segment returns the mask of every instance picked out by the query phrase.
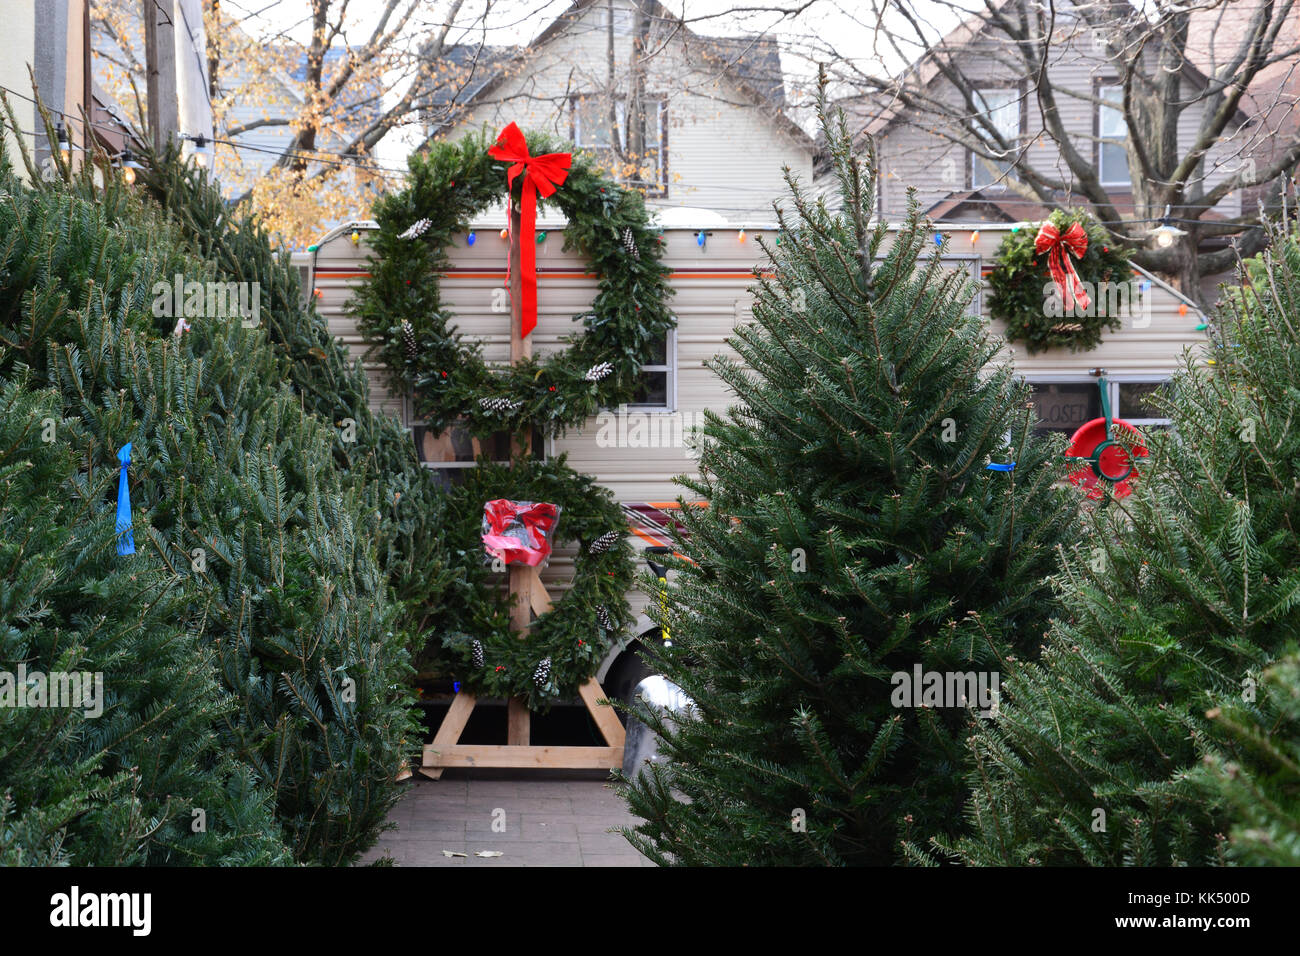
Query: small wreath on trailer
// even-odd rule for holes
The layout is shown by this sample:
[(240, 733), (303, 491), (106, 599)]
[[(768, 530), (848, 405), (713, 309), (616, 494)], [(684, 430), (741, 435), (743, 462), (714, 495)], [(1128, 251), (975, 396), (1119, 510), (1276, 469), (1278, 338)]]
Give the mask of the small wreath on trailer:
[[(633, 583), (634, 567), (623, 514), (611, 491), (569, 468), (562, 457), (548, 463), (526, 458), (509, 467), (484, 461), (467, 473), (465, 483), (451, 490), (447, 513), (451, 526), (445, 529), (454, 547), (484, 558), (469, 562), (465, 584), (431, 623), (452, 663), (454, 678), (479, 695), (525, 698), (531, 711), (543, 710), (555, 701), (576, 696), (580, 686), (597, 671), (608, 650), (610, 635), (631, 625), (632, 619), (625, 595)], [(555, 542), (578, 542), (572, 586), (521, 636), (510, 630), (509, 610), (491, 584), (492, 569), (479, 538), (484, 502), (499, 498), (550, 502), (561, 507)]]
[[(1086, 250), (1080, 258), (1063, 251), (1090, 295), (1088, 308), (1066, 310), (1060, 296), (1044, 292), (1054, 285), (1048, 253), (1036, 251), (1038, 227), (1012, 229), (996, 252), (996, 263), (988, 278), (991, 293), (989, 301), (990, 315), (1007, 323), (1006, 339), (1024, 343), (1031, 354), (1055, 347), (1065, 347), (1074, 352), (1095, 349), (1106, 330), (1115, 331), (1121, 327), (1121, 315), (1110, 314), (1109, 306), (1117, 297), (1102, 294), (1103, 283), (1133, 281), (1128, 252), (1113, 243), (1103, 228), (1085, 214), (1057, 210), (1044, 222), (1054, 225), (1062, 237), (1077, 223), (1087, 237)], [(1129, 299), (1131, 309), (1137, 304)]]
[[(539, 205), (554, 204), (567, 217), (563, 248), (579, 248), (598, 276), (599, 287), (590, 311), (574, 317), (583, 327), (564, 350), (509, 366), (488, 367), (478, 346), (461, 337), (441, 296), (439, 278), (449, 267), (448, 247), (476, 216), (506, 198), (506, 163), (490, 157), (487, 132), (440, 144), (410, 159), (407, 187), (377, 200), (372, 213), (380, 229), (373, 238), (368, 277), (350, 304), (373, 355), (383, 360), (393, 389), (414, 396), (415, 414), (436, 432), (456, 424), (479, 436), (536, 426), (549, 436), (581, 423), (603, 407), (614, 407), (633, 399), (639, 371), (676, 320), (666, 304), (670, 295), (660, 230), (652, 227), (642, 197), (599, 173), (585, 154), (576, 152), (566, 181)], [(540, 133), (525, 136), (532, 156), (569, 148)], [(465, 241), (500, 241), (468, 232)], [(510, 200), (517, 201), (524, 177), (519, 177)], [(547, 241), (545, 231), (520, 241)], [(501, 243), (503, 265), (509, 250)]]

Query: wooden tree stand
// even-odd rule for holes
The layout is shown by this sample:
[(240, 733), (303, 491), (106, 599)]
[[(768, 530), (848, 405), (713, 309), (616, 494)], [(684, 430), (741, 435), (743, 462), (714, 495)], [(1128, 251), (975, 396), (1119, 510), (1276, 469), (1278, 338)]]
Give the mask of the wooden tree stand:
[[(478, 700), (475, 696), (465, 691), (458, 692), (433, 741), (423, 748), (422, 774), (436, 780), (447, 767), (614, 769), (622, 767), (625, 729), (611, 705), (601, 702), (604, 692), (595, 678), (591, 678), (579, 688), (580, 697), (606, 742), (606, 746), (535, 746), (530, 743), (531, 714), (523, 698), (510, 698), (507, 707), (507, 741), (505, 745), (469, 745), (458, 741)], [(510, 593), (517, 599), (512, 612), (512, 627), (523, 635), (534, 612), (539, 615), (550, 609), (551, 602), (535, 567), (510, 566)]]
[[(579, 695), (606, 742), (606, 747), (561, 746), (533, 746), (530, 742), (531, 714), (523, 698), (508, 699), (506, 745), (477, 745), (459, 744), (460, 737), (478, 700), (465, 690), (457, 693), (431, 744), (425, 745), (420, 773), (436, 781), (447, 767), (602, 769), (621, 769), (626, 731), (611, 705), (599, 702), (606, 696), (594, 676), (579, 688)], [(540, 616), (551, 609), (551, 600), (535, 567), (509, 565), (509, 591), (513, 601), (510, 626), (524, 640), (534, 614)], [(510, 258), (511, 352), (512, 364), (531, 355), (531, 339), (522, 336), (519, 242), (534, 238), (520, 236), (519, 214), (512, 204)], [(516, 440), (515, 457), (521, 456), (529, 445), (530, 429)]]

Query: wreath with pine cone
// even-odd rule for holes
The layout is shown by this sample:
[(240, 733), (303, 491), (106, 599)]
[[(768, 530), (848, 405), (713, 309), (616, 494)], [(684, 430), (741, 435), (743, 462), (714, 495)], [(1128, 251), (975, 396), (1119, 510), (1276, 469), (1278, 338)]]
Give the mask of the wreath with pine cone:
[[(372, 213), (380, 229), (371, 238), (370, 272), (350, 304), (373, 357), (383, 360), (392, 389), (413, 396), (415, 414), (436, 432), (455, 425), (479, 436), (536, 425), (546, 434), (557, 434), (606, 408), (634, 400), (639, 372), (676, 321), (667, 304), (670, 293), (660, 230), (652, 226), (642, 196), (602, 175), (583, 152), (575, 152), (567, 178), (552, 196), (539, 200), (539, 210), (553, 204), (565, 216), (564, 249), (579, 248), (598, 277), (598, 290), (590, 310), (573, 318), (583, 329), (568, 339), (568, 348), (512, 365), (488, 366), (478, 345), (465, 339), (453, 325), (454, 315), (442, 300), (439, 278), (449, 268), (448, 248), (452, 243), (478, 241), (469, 225), (475, 217), (507, 198), (506, 163), (489, 156), (490, 141), (484, 132), (453, 143), (441, 143), (410, 159), (407, 187), (377, 200)], [(526, 134), (529, 151), (533, 155), (573, 148), (540, 134)], [(541, 230), (521, 241), (556, 241)], [(521, 176), (510, 199), (519, 200)], [(508, 252), (503, 242), (502, 266)]]
[[(1073, 352), (1091, 350), (1101, 343), (1103, 332), (1119, 330), (1125, 312), (1112, 308), (1118, 302), (1126, 302), (1129, 309), (1136, 309), (1139, 291), (1126, 251), (1115, 244), (1103, 228), (1085, 214), (1056, 211), (1048, 219), (1063, 235), (1077, 222), (1087, 235), (1087, 250), (1079, 259), (1066, 252), (1090, 299), (1087, 308), (1067, 307), (1056, 290), (1049, 264), (1049, 254), (1036, 251), (1036, 238), (1041, 224), (1011, 230), (998, 248), (995, 265), (988, 278), (990, 315), (1005, 322), (1008, 341), (1024, 343), (1031, 354), (1062, 346)], [(1119, 289), (1114, 284), (1127, 284), (1127, 290)]]
[[(450, 243), (479, 241), (469, 226), (475, 217), (507, 198), (506, 163), (490, 157), (486, 134), (434, 145), (427, 154), (411, 157), (406, 188), (377, 200), (369, 272), (350, 305), (371, 350), (386, 366), (391, 387), (413, 398), (415, 414), (434, 432), (456, 426), (478, 437), (537, 428), (554, 436), (605, 408), (633, 400), (639, 372), (673, 324), (660, 231), (652, 227), (641, 196), (602, 176), (582, 153), (575, 153), (566, 181), (539, 205), (553, 204), (565, 215), (564, 246), (581, 250), (598, 276), (598, 290), (590, 310), (573, 318), (583, 326), (559, 352), (509, 365), (488, 366), (478, 345), (461, 337), (441, 296), (439, 277), (448, 270)], [(481, 460), (448, 495), (444, 533), (458, 553), (470, 559), (448, 602), (430, 615), (428, 633), (437, 638), (418, 655), (421, 663), (436, 663), (478, 695), (523, 697), (534, 711), (572, 695), (598, 668), (610, 646), (610, 637), (632, 623), (625, 596), (635, 570), (621, 509), (609, 491), (559, 461), (540, 462), (525, 456), (506, 467)], [(572, 585), (531, 626), (523, 639), (511, 630), (502, 572), (493, 570), (480, 538), (484, 502), (497, 498), (548, 502), (561, 507), (556, 542), (578, 543)], [(570, 149), (545, 136), (525, 136), (531, 155)], [(510, 202), (518, 201), (522, 183), (516, 183)], [(521, 241), (548, 241), (545, 232)], [(502, 265), (509, 250), (501, 243)]]
[(430, 623), (432, 632), (441, 635), (441, 659), (452, 666), (452, 677), (482, 696), (525, 698), (531, 710), (541, 711), (557, 700), (576, 696), (579, 686), (596, 672), (610, 646), (610, 637), (632, 623), (625, 595), (633, 583), (634, 565), (621, 508), (610, 491), (569, 468), (562, 457), (547, 463), (525, 458), (509, 467), (484, 461), (466, 474), (465, 483), (451, 490), (444, 533), (456, 548), (483, 554), (480, 533), (484, 501), (499, 499), (547, 501), (561, 508), (554, 543), (577, 544), (572, 586), (554, 601), (552, 609), (535, 620), (524, 640), (510, 628), (508, 604), (503, 600), (504, 573), (493, 568), (489, 558), (470, 564), (463, 588), (457, 589), (457, 600), (439, 609)]

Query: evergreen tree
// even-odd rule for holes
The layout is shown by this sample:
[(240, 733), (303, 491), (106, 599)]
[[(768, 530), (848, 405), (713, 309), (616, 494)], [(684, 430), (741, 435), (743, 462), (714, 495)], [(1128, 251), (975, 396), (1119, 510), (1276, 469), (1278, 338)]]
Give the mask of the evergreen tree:
[[(30, 374), (34, 384), (53, 386), (60, 400), (59, 417), (77, 421), (84, 441), (78, 457), (88, 481), (116, 471), (116, 449), (133, 443), (131, 480), (137, 554), (122, 563), (159, 563), (181, 579), (175, 621), (198, 640), (232, 703), (217, 724), (218, 740), (248, 786), (269, 791), (280, 838), (302, 862), (343, 863), (372, 844), (399, 792), (393, 778), (420, 734), (409, 709), (409, 667), (386, 577), (377, 561), (377, 545), (392, 525), (376, 505), (389, 490), (375, 486), (373, 463), (350, 468), (340, 465), (341, 423), (317, 417), (293, 378), (294, 363), (262, 327), (245, 327), (238, 316), (197, 318), (179, 341), (170, 334), (177, 317), (154, 315), (155, 289), (180, 273), (186, 281), (237, 281), (196, 250), (194, 239), (112, 178), (101, 192), (86, 175), (66, 184), (22, 184), (0, 158), (0, 233), (6, 237), (0, 276), (0, 381)], [(261, 302), (264, 318), (283, 306), (285, 285)], [(85, 846), (73, 859), (96, 852)]]
[[(1280, 241), (1245, 294), (1229, 297), (1205, 354), (1190, 354), (1163, 401), (1174, 430), (1147, 436), (1151, 452), (1135, 495), (1103, 506), (1091, 516), (1091, 538), (1070, 554), (1058, 584), (1064, 608), (1051, 630), (1040, 664), (1026, 666), (1007, 682), (1000, 719), (981, 728), (973, 743), (977, 767), (969, 813), (975, 833), (951, 846), (967, 862), (985, 864), (1181, 865), (1225, 862), (1225, 836), (1240, 819), (1215, 790), (1198, 784), (1199, 763), (1264, 767), (1271, 747), (1286, 754), (1287, 707), (1253, 692), (1262, 671), (1293, 647), (1300, 630), (1300, 436), (1294, 427), (1300, 398), (1300, 246)], [(1230, 723), (1278, 729), (1280, 740), (1239, 738), (1225, 731)], [(1285, 777), (1264, 777), (1259, 785), (1286, 788)], [(1237, 716), (1225, 723), (1206, 715), (1226, 712)], [(1260, 810), (1293, 828), (1277, 809)]]
[(1073, 518), (1072, 496), (1055, 487), (1061, 449), (1034, 438), (1029, 392), (1008, 367), (987, 367), (999, 346), (970, 308), (975, 286), (962, 272), (949, 271), (914, 200), (896, 235), (873, 221), (875, 164), (854, 159), (843, 117), (831, 122), (822, 104), (820, 117), (836, 173), (842, 213), (810, 201), (787, 173), (797, 221), (778, 208), (782, 238), (768, 253), (774, 268), (757, 286), (753, 324), (738, 327), (730, 343), (744, 364), (719, 359), (711, 365), (738, 400), (726, 416), (708, 415), (698, 477), (681, 483), (711, 506), (684, 509), (686, 533), (679, 547), (695, 563), (680, 566), (667, 611), (674, 644), (655, 665), (695, 701), (695, 716), (674, 728), (644, 713), (661, 734), (670, 769), (651, 766), (626, 790), (631, 809), (645, 820), (627, 835), (652, 860), (685, 864), (886, 864), (900, 860), (902, 839), (942, 827), (960, 809), (965, 796), (963, 738), (976, 706), (898, 706), (896, 674), (997, 672), (1041, 638), (1052, 605), (1046, 581), (1054, 567), (1054, 548)]
[[(89, 446), (77, 420), (61, 418), (56, 394), (11, 381), (0, 386), (0, 671), (0, 863), (7, 865), (106, 865), (145, 864), (263, 865), (288, 861), (266, 789), (220, 745), (219, 733), (235, 709), (235, 701), (221, 689), (209, 647), (180, 623), (185, 617), (184, 580), (156, 559), (123, 560), (116, 554), (113, 516), (117, 475), (104, 468), (94, 478), (78, 473), (77, 463)], [(75, 691), (75, 701), (62, 696), (61, 686)], [(77, 684), (62, 683), (61, 675), (73, 675)]]
[(360, 362), (352, 359), (346, 346), (330, 333), (327, 323), (301, 289), (298, 272), (285, 252), (277, 252), (260, 221), (248, 214), (234, 215), (205, 171), (181, 161), (175, 146), (161, 156), (152, 156), (141, 181), (178, 229), (177, 234), (191, 252), (207, 261), (227, 280), (257, 283), (262, 295), (262, 326), (268, 343), (287, 361), (286, 377), (308, 411), (336, 425), (334, 459), (363, 496), (367, 512), (378, 515), (381, 525), (374, 535), (379, 560), (402, 612), (395, 624), (413, 655), (424, 650), (430, 628), (450, 596), (478, 566), (462, 566), (446, 537), (447, 502), (429, 471), (419, 464), (409, 432), (392, 416), (374, 414), (369, 405), (369, 382)]
[(1290, 653), (1263, 673), (1258, 692), (1262, 696), (1257, 709), (1240, 702), (1207, 713), (1221, 733), (1239, 745), (1235, 761), (1219, 753), (1209, 755), (1195, 777), (1227, 804), (1232, 821), (1228, 858), (1246, 865), (1300, 866), (1300, 654)]

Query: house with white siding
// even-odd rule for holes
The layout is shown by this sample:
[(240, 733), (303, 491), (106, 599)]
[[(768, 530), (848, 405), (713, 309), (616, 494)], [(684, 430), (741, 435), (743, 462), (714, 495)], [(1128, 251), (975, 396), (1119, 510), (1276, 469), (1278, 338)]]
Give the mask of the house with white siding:
[(467, 83), (434, 94), (426, 130), (432, 139), (454, 139), (486, 127), (494, 133), (513, 120), (524, 130), (543, 129), (601, 158), (601, 165), (623, 182), (642, 190), (651, 208), (708, 208), (735, 224), (773, 223), (772, 201), (783, 194), (782, 166), (811, 182), (815, 142), (788, 114), (778, 45), (769, 38), (702, 36), (654, 0), (577, 0), (529, 43), (515, 47), (457, 46), (447, 56), (468, 75)]
[[(952, 130), (937, 128), (937, 116), (907, 108), (895, 97), (863, 95), (840, 101), (856, 134), (875, 143), (880, 171), (880, 208), (882, 216), (893, 221), (906, 213), (909, 189), (914, 189), (922, 209), (937, 222), (1006, 223), (1041, 220), (1050, 210), (1017, 180), (1013, 163), (989, 158), (962, 144)], [(974, 15), (935, 43), (936, 55), (925, 55), (902, 71), (897, 80), (953, 116), (970, 116), (959, 91), (946, 74), (950, 69), (971, 80), (978, 110), (1013, 148), (1023, 151), (1026, 165), (1063, 183), (1055, 198), (1064, 206), (1088, 207), (1088, 200), (1056, 141), (1046, 132), (1032, 77), (1014, 73), (1020, 62), (1006, 51), (1007, 37), (986, 35), (982, 18)], [(1122, 109), (1123, 87), (1114, 62), (1067, 5), (1057, 5), (1056, 14), (1060, 26), (1046, 49), (1055, 103), (1070, 146), (1091, 165), (1120, 217), (1133, 215), (1132, 175), (1126, 147), (1127, 128)], [(1251, 134), (1252, 118), (1239, 108), (1219, 141), (1210, 147), (1188, 184), (1192, 197), (1236, 176), (1248, 159), (1242, 144), (1259, 138)], [(1210, 82), (1197, 64), (1204, 59), (1205, 43), (1192, 39), (1180, 70), (1178, 101), (1195, 104)], [(1197, 139), (1203, 111), (1193, 105), (1178, 116), (1177, 149), (1184, 154)], [(1236, 218), (1243, 210), (1243, 189), (1230, 193), (1203, 217), (1206, 222)], [(1202, 297), (1213, 302), (1222, 274), (1202, 278)], [(1202, 241), (1202, 252), (1221, 249), (1228, 240), (1220, 236)], [(818, 166), (818, 187), (829, 187), (829, 169)]]

